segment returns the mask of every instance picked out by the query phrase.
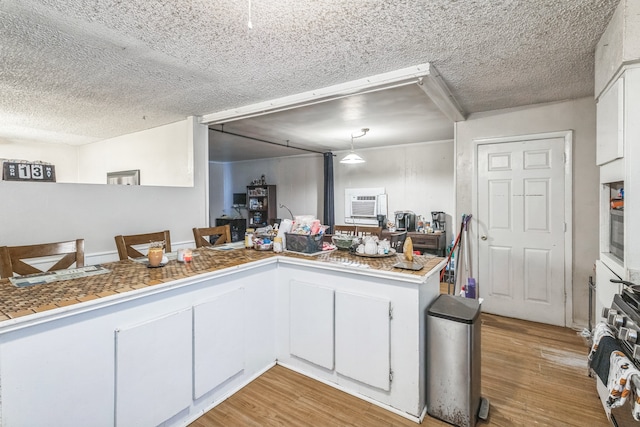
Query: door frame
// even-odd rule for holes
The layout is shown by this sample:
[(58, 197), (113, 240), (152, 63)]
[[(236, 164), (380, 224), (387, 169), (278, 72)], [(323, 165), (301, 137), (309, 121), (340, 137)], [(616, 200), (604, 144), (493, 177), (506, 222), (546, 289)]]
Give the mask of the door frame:
[[(519, 135), (514, 136), (472, 139), (473, 149), (472, 200), (472, 220), (477, 221), (478, 216), (478, 149), (480, 145), (495, 144), (525, 141), (531, 141), (554, 138), (562, 138), (564, 142), (564, 188), (565, 192), (564, 199), (564, 218), (565, 222), (564, 245), (564, 290), (565, 326), (573, 326), (573, 296), (572, 287), (573, 279), (572, 275), (573, 255), (573, 219), (572, 215), (573, 207), (572, 155), (573, 135), (573, 130), (562, 131)], [(476, 266), (476, 278), (479, 265), (479, 238), (476, 227), (469, 227), (469, 241), (473, 251), (473, 261)]]

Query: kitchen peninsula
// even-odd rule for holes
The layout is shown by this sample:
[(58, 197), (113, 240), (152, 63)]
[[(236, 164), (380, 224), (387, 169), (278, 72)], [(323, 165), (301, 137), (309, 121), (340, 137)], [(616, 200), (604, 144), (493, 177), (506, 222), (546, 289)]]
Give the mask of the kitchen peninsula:
[(129, 260), (106, 264), (107, 274), (22, 288), (14, 287), (8, 279), (0, 280), (0, 420), (3, 426), (44, 425), (107, 426), (186, 425), (277, 363), (418, 421), (425, 414), (425, 310), (439, 292), (439, 272), (446, 262), (441, 258), (422, 256), (416, 258), (426, 266), (421, 271), (397, 270), (392, 267), (401, 257), (363, 258), (337, 251), (314, 257), (239, 249), (226, 251), (203, 249), (195, 251), (193, 262), (184, 265), (171, 260), (165, 267), (153, 269)]

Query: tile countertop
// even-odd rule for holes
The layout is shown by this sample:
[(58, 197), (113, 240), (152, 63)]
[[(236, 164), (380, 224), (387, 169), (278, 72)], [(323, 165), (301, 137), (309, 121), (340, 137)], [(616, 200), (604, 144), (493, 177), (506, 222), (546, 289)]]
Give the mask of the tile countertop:
[(335, 264), (341, 264), (351, 261), (361, 266), (366, 264), (370, 270), (399, 273), (420, 276), (425, 276), (444, 259), (432, 256), (415, 256), (416, 261), (421, 262), (426, 267), (419, 271), (393, 269), (393, 264), (403, 260), (402, 254), (381, 258), (370, 258), (351, 255), (345, 251), (334, 251), (316, 256), (308, 256), (291, 253), (276, 254), (270, 251), (260, 251), (241, 249), (226, 251), (218, 251), (206, 249), (195, 250), (192, 263), (179, 263), (173, 260), (161, 268), (149, 268), (144, 264), (130, 260), (102, 264), (110, 273), (19, 288), (15, 286), (7, 279), (0, 279), (0, 321), (6, 320), (113, 295), (127, 292), (205, 273), (212, 272), (274, 257), (279, 255), (303, 260)]

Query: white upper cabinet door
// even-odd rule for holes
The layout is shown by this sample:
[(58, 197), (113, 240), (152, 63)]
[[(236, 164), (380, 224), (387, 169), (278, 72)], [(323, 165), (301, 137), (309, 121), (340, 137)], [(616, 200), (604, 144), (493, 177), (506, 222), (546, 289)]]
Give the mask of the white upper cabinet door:
[(620, 78), (612, 85), (610, 89), (603, 93), (597, 104), (597, 142), (596, 165), (602, 165), (619, 158), (622, 158), (624, 154), (624, 116), (623, 112), (624, 104), (624, 79)]

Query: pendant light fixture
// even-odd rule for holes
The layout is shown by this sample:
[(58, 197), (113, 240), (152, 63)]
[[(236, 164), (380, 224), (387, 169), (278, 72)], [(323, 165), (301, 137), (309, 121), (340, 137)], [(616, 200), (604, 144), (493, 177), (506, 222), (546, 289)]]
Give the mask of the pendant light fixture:
[(369, 128), (362, 128), (361, 130), (362, 134), (355, 136), (351, 133), (351, 148), (350, 153), (345, 156), (340, 162), (344, 164), (357, 164), (366, 162), (363, 158), (354, 152), (353, 139), (358, 138), (365, 136), (369, 130)]

